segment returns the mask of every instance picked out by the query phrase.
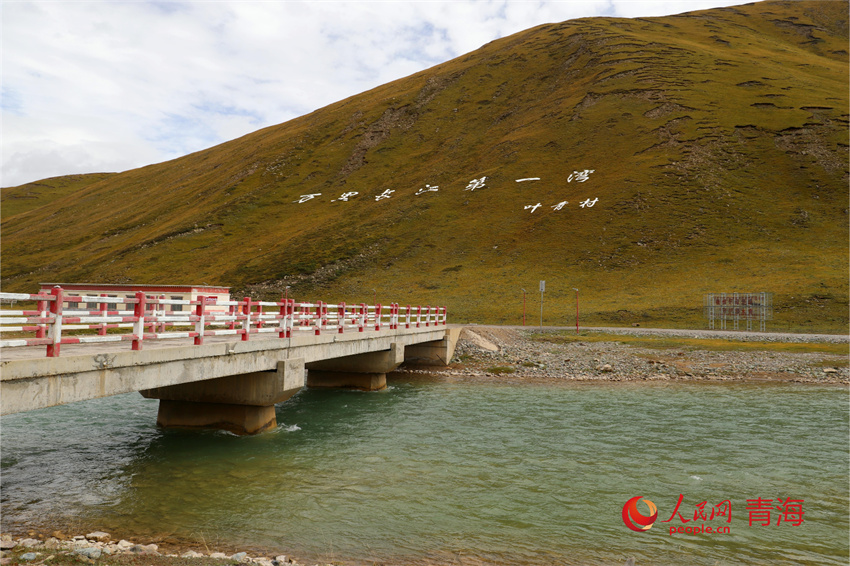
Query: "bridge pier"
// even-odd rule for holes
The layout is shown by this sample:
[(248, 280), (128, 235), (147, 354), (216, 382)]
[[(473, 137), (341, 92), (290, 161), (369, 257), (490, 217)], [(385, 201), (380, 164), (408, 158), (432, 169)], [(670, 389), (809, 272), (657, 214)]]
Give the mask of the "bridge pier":
[(393, 342), (389, 350), (359, 354), (305, 364), (307, 368), (307, 386), (318, 388), (352, 388), (373, 391), (386, 388), (386, 374), (394, 370), (404, 362), (406, 345)]
[(160, 399), (157, 421), (158, 425), (167, 428), (211, 428), (227, 430), (237, 434), (255, 434), (276, 426), (275, 404), (285, 401), (300, 390), (304, 385), (305, 364), (302, 358), (279, 361), (276, 370), (255, 372), (155, 388), (139, 391), (145, 398)]

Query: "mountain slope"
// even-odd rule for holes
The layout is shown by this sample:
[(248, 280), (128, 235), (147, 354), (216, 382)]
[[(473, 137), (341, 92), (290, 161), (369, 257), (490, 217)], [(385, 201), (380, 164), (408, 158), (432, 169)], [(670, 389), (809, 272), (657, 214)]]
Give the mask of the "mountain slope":
[(800, 328), (846, 328), (848, 285), (848, 53), (847, 2), (763, 2), (751, 5), (648, 19), (592, 18), (542, 26), (491, 43), (470, 54), (327, 107), (306, 116), (176, 160), (74, 184), (66, 195), (43, 197), (43, 205), (20, 211), (8, 205), (34, 184), (3, 190), (3, 283), (6, 290), (30, 290), (40, 281), (197, 282), (232, 285), (253, 295), (276, 296), (288, 284), (300, 299), (368, 301), (376, 288), (379, 301), (447, 304), (457, 320), (516, 322), (521, 314), (521, 287), (535, 292), (538, 279), (547, 279), (546, 323), (571, 322), (577, 286), (590, 322), (695, 324), (705, 291), (775, 291), (780, 324)]

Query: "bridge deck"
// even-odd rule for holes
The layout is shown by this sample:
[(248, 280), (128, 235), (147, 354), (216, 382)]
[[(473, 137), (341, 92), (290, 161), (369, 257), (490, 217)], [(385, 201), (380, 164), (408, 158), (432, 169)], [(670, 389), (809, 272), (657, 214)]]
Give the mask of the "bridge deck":
[(303, 335), (290, 338), (259, 338), (246, 341), (235, 340), (230, 336), (206, 338), (203, 345), (193, 345), (190, 340), (160, 341), (145, 344), (141, 351), (129, 350), (127, 342), (85, 345), (64, 345), (61, 357), (44, 357), (44, 347), (4, 348), (0, 362), (0, 384), (2, 388), (1, 415), (88, 399), (222, 377), (277, 370), (278, 363), (288, 360), (300, 360), (303, 364), (384, 351), (400, 347), (444, 340), (448, 332), (446, 325), (428, 327), (391, 329), (361, 333)]

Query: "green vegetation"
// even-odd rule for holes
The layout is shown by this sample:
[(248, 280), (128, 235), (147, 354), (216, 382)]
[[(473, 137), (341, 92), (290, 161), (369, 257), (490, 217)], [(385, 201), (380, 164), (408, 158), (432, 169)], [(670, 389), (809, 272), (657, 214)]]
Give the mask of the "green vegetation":
[[(765, 2), (668, 17), (636, 19), (593, 18), (540, 26), (488, 44), (475, 52), (329, 106), (305, 116), (172, 161), (112, 175), (73, 176), (2, 189), (3, 289), (32, 292), (41, 281), (221, 284), (262, 299), (278, 298), (287, 284), (297, 300), (371, 301), (374, 288), (379, 302), (447, 305), (452, 322), (520, 323), (523, 287), (533, 291), (539, 279), (548, 281), (543, 324), (570, 324), (575, 311), (573, 286), (580, 289), (583, 324), (702, 327), (702, 295), (707, 292), (768, 291), (775, 293), (773, 330), (846, 333), (848, 329), (848, 2)], [(594, 169), (587, 182), (567, 182), (571, 172)], [(466, 192), (469, 181), (485, 176), (485, 187)], [(528, 295), (529, 314), (540, 308), (534, 293)], [(317, 193), (322, 197), (297, 205), (300, 195)], [(331, 202), (345, 192), (359, 192), (352, 200)], [(580, 201), (599, 198), (592, 208), (579, 208)], [(428, 183), (440, 191), (414, 195)], [(386, 189), (395, 191), (390, 199), (374, 200)], [(541, 177), (539, 182), (515, 183), (526, 177)], [(562, 200), (570, 203), (558, 212), (551, 208)], [(523, 207), (542, 203), (533, 213)]]
[(507, 366), (493, 366), (495, 367), (490, 367), (485, 370), (487, 373), (496, 374), (509, 374), (515, 372), (515, 368)]

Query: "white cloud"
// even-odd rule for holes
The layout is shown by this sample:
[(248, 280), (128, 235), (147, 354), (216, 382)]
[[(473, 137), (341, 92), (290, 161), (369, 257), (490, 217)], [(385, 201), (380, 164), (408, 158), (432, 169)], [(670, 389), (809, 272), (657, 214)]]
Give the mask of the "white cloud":
[(2, 163), (0, 185), (9, 186), (60, 174), (124, 170), (184, 155), (299, 116), (336, 101), (424, 69), (473, 50), (490, 41), (542, 24), (589, 16), (653, 16), (734, 4), (736, 0), (647, 0), (527, 1), (523, 0), (375, 1), (114, 2), (96, 1), (59, 2), (41, 0), (2, 3)]

